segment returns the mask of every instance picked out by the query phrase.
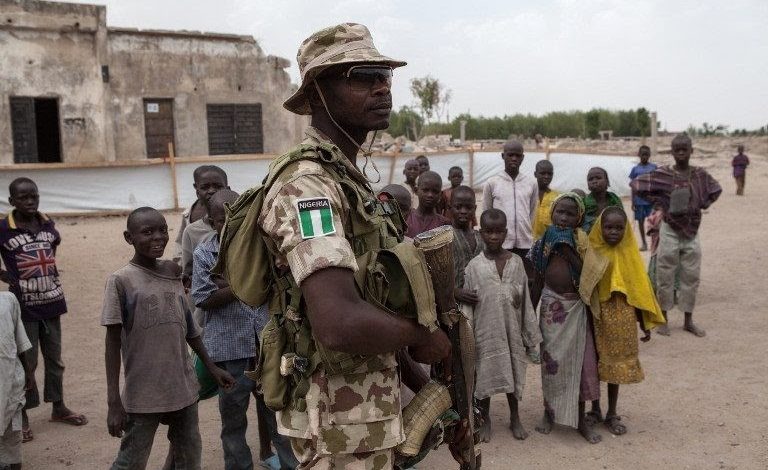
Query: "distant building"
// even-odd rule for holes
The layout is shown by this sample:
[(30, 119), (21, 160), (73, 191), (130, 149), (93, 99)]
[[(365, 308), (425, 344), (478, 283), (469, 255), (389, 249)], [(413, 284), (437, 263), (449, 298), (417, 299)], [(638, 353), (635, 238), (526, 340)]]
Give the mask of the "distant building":
[(265, 55), (253, 37), (184, 31), (159, 31), (106, 27), (106, 7), (102, 6), (22, 0), (0, 0), (0, 164), (64, 162), (80, 163), (124, 161), (167, 156), (171, 143), (177, 156), (265, 153), (279, 153), (299, 141), (306, 119), (292, 114), (282, 108), (282, 101), (295, 90), (285, 69), (291, 64), (286, 59)]

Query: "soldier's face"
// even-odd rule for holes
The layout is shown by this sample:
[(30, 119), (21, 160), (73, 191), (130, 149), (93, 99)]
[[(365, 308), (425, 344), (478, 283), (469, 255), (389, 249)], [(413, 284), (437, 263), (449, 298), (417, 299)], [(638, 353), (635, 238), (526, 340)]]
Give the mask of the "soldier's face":
[[(318, 80), (325, 97), (328, 109), (333, 117), (342, 127), (369, 130), (382, 130), (388, 128), (392, 107), (391, 84), (391, 69), (383, 67), (380, 74), (369, 74), (368, 78), (372, 78), (365, 83), (366, 86), (361, 86), (360, 80), (355, 78), (360, 69), (360, 64), (346, 65), (333, 67), (322, 73)], [(358, 67), (351, 75), (349, 72), (351, 67)], [(386, 78), (386, 70), (390, 70), (390, 77)], [(372, 65), (371, 70), (376, 69)]]

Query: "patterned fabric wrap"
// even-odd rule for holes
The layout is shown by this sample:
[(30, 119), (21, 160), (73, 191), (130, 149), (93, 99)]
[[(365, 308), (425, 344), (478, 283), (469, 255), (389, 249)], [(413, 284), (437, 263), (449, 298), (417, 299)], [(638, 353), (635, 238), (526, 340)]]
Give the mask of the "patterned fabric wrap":
[[(533, 265), (534, 269), (538, 275), (543, 276), (549, 263), (550, 256), (558, 254), (561, 245), (565, 245), (570, 246), (573, 250), (578, 252), (577, 235), (576, 229), (551, 225), (547, 229), (542, 238), (536, 240), (527, 257)], [(571, 265), (571, 276), (575, 287), (579, 285), (580, 272), (576, 271)]]
[(301, 83), (297, 91), (285, 101), (284, 107), (288, 110), (297, 114), (308, 115), (312, 113), (306, 94), (307, 87), (311, 85), (320, 72), (331, 66), (340, 64), (369, 63), (387, 65), (393, 68), (404, 66), (406, 62), (393, 59), (383, 55), (377, 50), (373, 42), (370, 32), (366, 26), (353, 23), (344, 23), (320, 30), (303, 41), (297, 53), (297, 60), (301, 76)]

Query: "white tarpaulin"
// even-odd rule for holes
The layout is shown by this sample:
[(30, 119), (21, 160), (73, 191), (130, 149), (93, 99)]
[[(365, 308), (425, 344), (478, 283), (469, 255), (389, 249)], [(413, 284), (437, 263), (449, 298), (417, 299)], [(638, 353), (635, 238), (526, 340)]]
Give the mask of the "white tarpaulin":
[[(173, 209), (174, 205), (170, 166), (166, 163), (131, 167), (124, 166), (87, 168), (45, 168), (30, 170), (13, 170), (0, 172), (0, 187), (2, 191), (0, 198), (0, 213), (6, 213), (10, 210), (7, 200), (7, 186), (14, 178), (25, 176), (31, 178), (37, 183), (41, 195), (40, 210), (51, 213), (81, 213), (111, 211), (128, 211), (141, 206), (149, 206), (161, 209)], [(554, 167), (553, 189), (564, 191), (577, 188), (587, 190), (586, 175), (590, 167), (600, 166), (608, 172), (611, 185), (610, 190), (621, 196), (629, 196), (628, 175), (638, 157), (550, 153), (550, 159)], [(447, 178), (449, 167), (458, 166), (464, 169), (464, 184), (469, 184), (472, 175), (474, 190), (481, 191), (488, 178), (504, 170), (500, 152), (475, 152), (471, 159), (468, 151), (443, 154), (429, 154), (430, 168), (442, 175), (445, 188), (449, 185)], [(260, 184), (266, 174), (270, 160), (212, 160), (208, 164), (216, 164), (227, 172), (231, 189), (240, 192)], [(404, 163), (413, 156), (397, 155), (372, 157), (382, 180), (371, 185), (377, 190), (389, 183), (404, 183)], [(202, 164), (198, 162), (176, 163), (176, 175), (179, 203), (180, 207), (188, 207), (195, 199), (192, 174), (194, 169)], [(536, 162), (545, 158), (544, 153), (527, 152), (520, 172), (532, 175)], [(374, 182), (377, 175), (371, 163), (365, 171)], [(362, 169), (365, 161), (361, 158), (357, 165)]]

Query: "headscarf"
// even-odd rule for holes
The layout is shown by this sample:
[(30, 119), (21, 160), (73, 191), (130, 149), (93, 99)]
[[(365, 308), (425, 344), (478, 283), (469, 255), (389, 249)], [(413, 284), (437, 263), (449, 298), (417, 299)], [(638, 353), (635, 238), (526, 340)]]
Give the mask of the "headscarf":
[(554, 221), (554, 209), (557, 204), (561, 201), (565, 199), (571, 199), (576, 203), (578, 211), (579, 217), (579, 221), (577, 222), (577, 226), (581, 224), (585, 215), (585, 206), (584, 202), (581, 197), (577, 194), (573, 192), (566, 192), (559, 195), (552, 203), (549, 210), (550, 214), (550, 219)]
[[(584, 240), (584, 234), (580, 229), (576, 228), (564, 227), (556, 226), (553, 219), (553, 224), (549, 226), (542, 237), (536, 241), (530, 250), (527, 257), (532, 263), (536, 274), (543, 276), (546, 270), (551, 255), (557, 253), (558, 249), (558, 245), (563, 244), (569, 246), (581, 256), (583, 256)], [(580, 224), (584, 214), (584, 207), (583, 203), (578, 195), (572, 192), (568, 192), (560, 195), (554, 200), (550, 209), (550, 216), (552, 216), (555, 208), (558, 203), (564, 199), (571, 199), (577, 204), (579, 219), (577, 226)], [(570, 266), (570, 273), (574, 284), (577, 288), (579, 284), (580, 272), (574, 266)]]
[[(645, 327), (650, 329), (662, 324), (666, 323), (662, 314), (649, 278), (644, 266), (628, 218), (625, 228), (624, 234), (620, 242), (614, 246), (609, 246), (603, 238), (602, 227), (602, 220), (608, 208), (602, 211), (589, 235), (589, 248), (608, 261), (607, 266), (597, 286), (600, 302), (608, 301), (614, 291), (625, 294), (628, 304), (642, 311)], [(611, 213), (617, 209), (610, 209)]]

